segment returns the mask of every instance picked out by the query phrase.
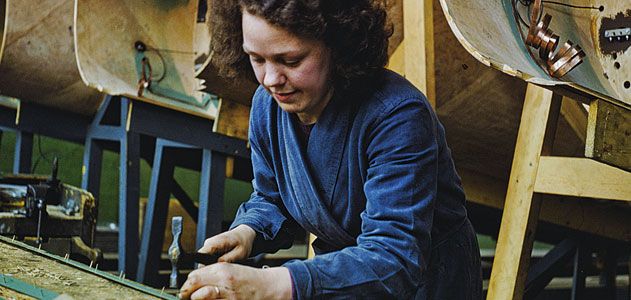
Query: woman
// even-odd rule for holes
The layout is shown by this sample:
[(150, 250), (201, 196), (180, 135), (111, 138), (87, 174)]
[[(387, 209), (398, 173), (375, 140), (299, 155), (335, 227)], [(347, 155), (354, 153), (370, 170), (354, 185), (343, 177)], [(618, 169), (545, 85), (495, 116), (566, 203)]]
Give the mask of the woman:
[[(481, 297), (481, 278), (478, 246), (464, 206), (465, 198), (446, 143), (443, 129), (422, 93), (402, 77), (383, 69), (387, 59), (387, 40), (389, 36), (384, 8), (372, 1), (300, 0), (216, 0), (213, 5), (217, 13), (213, 30), (215, 57), (223, 73), (233, 76), (254, 74), (260, 85), (253, 98), (250, 125), (250, 140), (254, 173), (254, 194), (239, 209), (231, 230), (206, 240), (199, 252), (224, 253), (219, 263), (193, 271), (181, 289), (180, 297), (196, 299), (229, 298), (259, 299), (320, 298), (474, 299)], [(319, 238), (312, 244), (317, 255), (313, 260), (294, 260), (276, 268), (258, 269), (229, 263), (265, 252), (271, 252), (291, 246), (294, 231), (302, 227)]]

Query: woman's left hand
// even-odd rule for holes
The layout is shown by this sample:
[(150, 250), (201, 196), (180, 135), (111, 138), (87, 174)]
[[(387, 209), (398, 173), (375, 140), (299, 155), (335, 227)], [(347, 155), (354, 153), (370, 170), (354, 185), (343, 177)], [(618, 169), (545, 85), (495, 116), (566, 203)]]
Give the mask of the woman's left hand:
[(185, 299), (291, 299), (292, 295), (292, 286), (290, 274), (288, 269), (283, 267), (260, 269), (236, 264), (226, 263), (217, 263), (193, 271), (189, 274), (187, 279), (180, 290), (179, 297)]

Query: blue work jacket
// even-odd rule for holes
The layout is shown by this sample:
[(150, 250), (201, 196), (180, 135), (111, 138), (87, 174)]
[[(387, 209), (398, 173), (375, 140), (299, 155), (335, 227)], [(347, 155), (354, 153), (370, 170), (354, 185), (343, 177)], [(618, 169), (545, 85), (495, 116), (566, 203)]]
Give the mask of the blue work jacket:
[(240, 206), (232, 228), (245, 223), (257, 232), (253, 253), (272, 252), (291, 245), (296, 228), (301, 227), (317, 236), (314, 246), (317, 255), (312, 260), (293, 260), (283, 265), (289, 269), (292, 278), (294, 298), (323, 298), (342, 297), (373, 298), (394, 297), (400, 299), (414, 298), (421, 287), (432, 249), (460, 228), (467, 221), (464, 194), (446, 143), (444, 130), (423, 94), (402, 77), (384, 69), (383, 81), (358, 93), (335, 93), (310, 133), (307, 146), (300, 141), (300, 127), (296, 116), (281, 109), (266, 90), (260, 86), (253, 97), (250, 124), (250, 141), (254, 174), (254, 191), (249, 200)]

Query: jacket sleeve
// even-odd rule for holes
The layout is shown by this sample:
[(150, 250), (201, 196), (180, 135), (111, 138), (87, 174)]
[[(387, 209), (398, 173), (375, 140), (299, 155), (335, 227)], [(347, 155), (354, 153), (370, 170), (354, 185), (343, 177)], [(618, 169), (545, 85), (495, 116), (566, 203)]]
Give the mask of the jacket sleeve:
[(264, 107), (265, 99), (265, 91), (259, 87), (254, 96), (250, 124), (249, 140), (251, 148), (251, 159), (254, 171), (253, 190), (249, 200), (242, 204), (239, 208), (230, 229), (242, 224), (249, 225), (257, 234), (251, 253), (251, 257), (264, 252), (274, 252), (282, 248), (287, 248), (291, 246), (296, 229), (298, 225), (289, 214), (282, 203), (274, 173), (269, 147), (261, 147), (261, 143), (266, 143), (264, 139), (266, 135), (263, 133), (267, 127), (264, 120), (269, 119), (269, 114), (265, 113), (270, 109)]
[(352, 296), (359, 298), (385, 298), (408, 299), (414, 297), (422, 278), (422, 274), (428, 263), (428, 257), (431, 247), (430, 235), (433, 218), (434, 203), (437, 192), (437, 156), (438, 148), (435, 117), (426, 101), (417, 99), (404, 100), (393, 108), (387, 109), (373, 124), (367, 136), (366, 156), (368, 166), (363, 189), (367, 200), (365, 211), (361, 213), (362, 227), (356, 245), (337, 251), (317, 256), (311, 260), (301, 261), (295, 260), (284, 264), (291, 272), (294, 288), (294, 298), (331, 298)]

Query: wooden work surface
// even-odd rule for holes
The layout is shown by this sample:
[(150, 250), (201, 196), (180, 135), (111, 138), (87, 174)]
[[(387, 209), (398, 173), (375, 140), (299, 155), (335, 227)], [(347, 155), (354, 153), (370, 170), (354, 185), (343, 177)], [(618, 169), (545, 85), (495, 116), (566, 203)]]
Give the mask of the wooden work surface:
[(88, 115), (95, 113), (103, 99), (103, 95), (97, 91), (86, 86), (82, 81), (78, 71), (74, 53), (73, 30), (73, 20), (74, 0), (44, 0), (42, 1), (1, 1), (0, 6), (0, 94), (17, 98), (27, 102), (34, 102), (72, 112)]
[[(0, 240), (0, 274), (8, 275), (34, 286), (62, 294), (66, 294), (77, 299), (156, 299), (160, 298), (139, 291), (78, 268), (55, 260), (21, 246), (23, 243), (13, 242), (3, 237)], [(0, 289), (0, 296), (9, 294), (6, 289)], [(142, 287), (145, 289), (160, 293), (148, 287)], [(175, 298), (173, 297), (165, 294), (165, 298)]]

